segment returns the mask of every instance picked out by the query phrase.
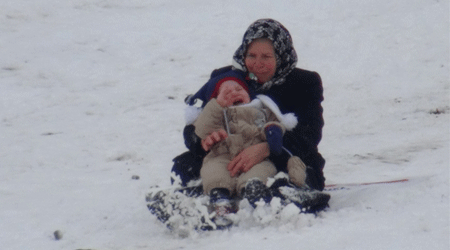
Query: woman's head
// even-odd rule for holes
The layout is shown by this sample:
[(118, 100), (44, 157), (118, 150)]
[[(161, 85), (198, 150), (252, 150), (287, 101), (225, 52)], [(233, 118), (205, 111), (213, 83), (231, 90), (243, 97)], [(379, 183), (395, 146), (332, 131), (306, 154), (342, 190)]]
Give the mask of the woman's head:
[(258, 38), (251, 43), (248, 48), (246, 52), (244, 62), (247, 70), (255, 75), (259, 81), (265, 83), (272, 79), (276, 72), (277, 66), (277, 56), (276, 56), (272, 41), (266, 38)]
[(273, 84), (282, 84), (284, 81), (286, 76), (296, 67), (297, 57), (293, 44), (292, 39), (287, 29), (280, 23), (271, 19), (260, 19), (250, 25), (244, 35), (242, 43), (235, 53), (233, 59), (238, 66), (248, 73), (252, 73), (258, 76), (258, 72), (250, 65), (250, 61), (248, 56), (251, 56), (252, 49), (258, 48), (265, 44), (267, 48), (270, 40), (273, 50), (275, 56), (276, 68), (271, 79), (264, 79), (264, 77), (258, 80), (264, 83), (264, 87), (268, 88)]

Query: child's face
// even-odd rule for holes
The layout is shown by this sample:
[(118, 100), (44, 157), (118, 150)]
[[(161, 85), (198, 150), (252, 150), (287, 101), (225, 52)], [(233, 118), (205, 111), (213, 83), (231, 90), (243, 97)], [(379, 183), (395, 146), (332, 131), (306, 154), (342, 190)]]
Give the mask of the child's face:
[(234, 81), (226, 81), (220, 86), (219, 90), (218, 99), (220, 98), (226, 102), (228, 107), (229, 106), (236, 105), (248, 103), (250, 102), (250, 98), (248, 93), (247, 92), (241, 85)]

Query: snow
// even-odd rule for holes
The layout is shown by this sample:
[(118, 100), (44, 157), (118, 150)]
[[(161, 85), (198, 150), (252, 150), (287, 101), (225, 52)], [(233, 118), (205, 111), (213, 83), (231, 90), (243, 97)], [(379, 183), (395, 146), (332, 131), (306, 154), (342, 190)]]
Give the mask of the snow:
[[(0, 249), (313, 249), (449, 249), (449, 157), (450, 153), (449, 52), (449, 2), (441, 0), (396, 0), (277, 1), (135, 0), (39, 0), (4, 0), (0, 5)], [(328, 184), (375, 181), (410, 178), (408, 182), (331, 191), (330, 209), (316, 216), (296, 213), (295, 207), (286, 208), (279, 216), (279, 223), (253, 224), (244, 222), (228, 231), (193, 233), (184, 238), (172, 234), (146, 209), (145, 196), (152, 186), (169, 186), (171, 159), (185, 150), (182, 137), (184, 122), (184, 98), (198, 89), (206, 80), (213, 69), (230, 64), (232, 56), (249, 24), (262, 17), (276, 18), (290, 30), (299, 56), (299, 67), (320, 72), (324, 86), (324, 111), (325, 125), (320, 150), (327, 161), (325, 172)], [(63, 238), (56, 240), (54, 234), (58, 229)], [(250, 213), (270, 216), (262, 210)]]

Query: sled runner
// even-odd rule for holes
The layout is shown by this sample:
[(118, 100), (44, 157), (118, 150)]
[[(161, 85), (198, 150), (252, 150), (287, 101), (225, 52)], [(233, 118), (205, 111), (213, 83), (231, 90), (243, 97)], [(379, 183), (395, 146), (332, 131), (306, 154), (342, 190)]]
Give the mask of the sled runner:
[(342, 189), (348, 189), (352, 187), (363, 186), (373, 185), (382, 184), (388, 184), (406, 182), (410, 180), (406, 178), (403, 179), (397, 179), (385, 181), (366, 182), (356, 183), (335, 184), (326, 185), (325, 188), (326, 191), (330, 191)]

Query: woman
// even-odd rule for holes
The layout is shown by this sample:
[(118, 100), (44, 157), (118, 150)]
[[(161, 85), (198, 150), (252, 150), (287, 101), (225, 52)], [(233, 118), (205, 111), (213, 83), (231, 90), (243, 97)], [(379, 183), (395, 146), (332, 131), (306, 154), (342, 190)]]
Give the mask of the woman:
[[(299, 157), (307, 166), (307, 173), (306, 184), (311, 188), (318, 190), (324, 190), (324, 182), (323, 169), (325, 162), (318, 150), (318, 145), (322, 136), (322, 130), (324, 123), (322, 113), (323, 87), (318, 73), (296, 68), (297, 57), (290, 34), (286, 28), (277, 21), (270, 19), (260, 19), (253, 23), (245, 32), (242, 43), (233, 56), (233, 65), (217, 70), (212, 73), (210, 81), (193, 96), (188, 97), (186, 102), (191, 105), (198, 99), (202, 100), (204, 105), (209, 101), (211, 94), (211, 83), (220, 79), (232, 69), (239, 69), (245, 73), (248, 86), (252, 92), (269, 96), (279, 107), (282, 113), (295, 113), (298, 120), (297, 126), (291, 131), (287, 131), (283, 138), (284, 151), (279, 155), (271, 153), (269, 146), (266, 142), (260, 143), (247, 148), (237, 155), (230, 163), (228, 167), (232, 176), (245, 172), (268, 157), (276, 166), (278, 171), (286, 171), (287, 162), (292, 154)], [(208, 138), (201, 140), (195, 133), (194, 125), (187, 125), (184, 130), (185, 144), (191, 150), (174, 159), (175, 164), (172, 171), (179, 176), (185, 186), (189, 180), (198, 179), (203, 157), (206, 155), (205, 149), (223, 140), (224, 136), (219, 133), (212, 133)]]

